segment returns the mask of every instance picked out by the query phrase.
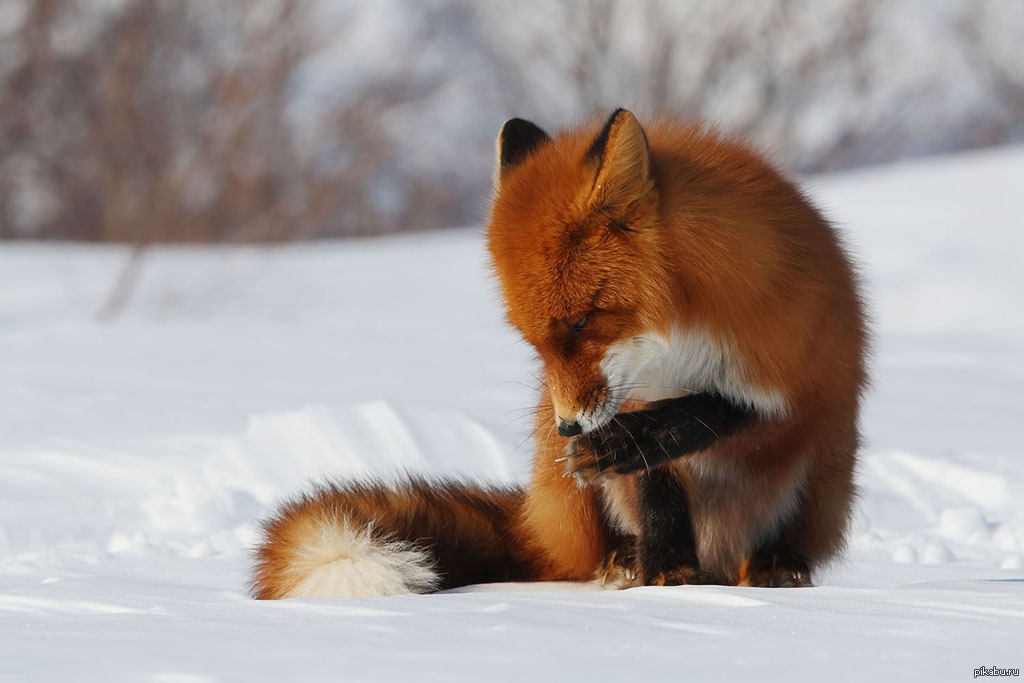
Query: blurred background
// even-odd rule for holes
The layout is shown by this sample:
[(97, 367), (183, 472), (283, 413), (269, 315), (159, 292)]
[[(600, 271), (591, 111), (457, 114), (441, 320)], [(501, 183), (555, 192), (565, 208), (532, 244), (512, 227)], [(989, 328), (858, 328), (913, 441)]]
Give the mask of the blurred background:
[(387, 233), (480, 223), (486, 213), (495, 132), (509, 116), (526, 116), (551, 129), (623, 106), (645, 113), (670, 112), (710, 123), (759, 145), (789, 171), (811, 173), (1024, 140), (1024, 66), (1018, 38), (1024, 34), (1024, 3), (1013, 0), (613, 0), (478, 2), (467, 0), (251, 0), (0, 0), (0, 238), (123, 242), (138, 245), (168, 242), (268, 242)]

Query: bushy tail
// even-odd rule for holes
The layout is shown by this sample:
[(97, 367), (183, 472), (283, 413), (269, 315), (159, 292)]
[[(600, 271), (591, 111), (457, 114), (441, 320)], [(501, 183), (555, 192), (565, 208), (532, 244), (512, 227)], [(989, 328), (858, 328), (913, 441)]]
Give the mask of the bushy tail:
[(264, 523), (264, 538), (258, 549), (251, 591), (259, 600), (298, 597), (365, 597), (427, 592), (475, 583), (534, 579), (536, 574), (513, 528), (522, 500), (522, 490), (475, 487), (454, 482), (413, 479), (394, 486), (362, 483), (323, 486), (284, 505), (273, 518)]

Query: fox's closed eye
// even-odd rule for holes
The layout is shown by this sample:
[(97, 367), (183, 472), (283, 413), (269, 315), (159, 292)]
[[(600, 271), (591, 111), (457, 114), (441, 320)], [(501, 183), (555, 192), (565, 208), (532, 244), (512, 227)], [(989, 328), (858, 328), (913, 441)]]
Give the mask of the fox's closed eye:
[(574, 321), (572, 325), (572, 333), (577, 334), (584, 329), (592, 313), (588, 312), (581, 317)]

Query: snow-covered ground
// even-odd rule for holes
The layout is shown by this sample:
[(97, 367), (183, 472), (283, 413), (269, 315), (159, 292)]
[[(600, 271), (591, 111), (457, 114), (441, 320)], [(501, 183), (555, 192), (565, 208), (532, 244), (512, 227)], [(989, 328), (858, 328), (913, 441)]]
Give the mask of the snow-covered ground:
[(753, 680), (971, 679), (977, 667), (1024, 666), (1024, 317), (1019, 297), (1024, 293), (1024, 150), (1015, 149), (811, 179), (810, 190), (841, 228), (862, 262), (877, 329), (873, 389), (865, 415), (859, 515), (847, 558), (809, 590), (684, 587), (601, 592), (560, 585), (496, 585), (443, 594), (358, 600), (255, 602), (246, 597), (248, 555), (258, 520), (277, 500), (317, 477), (395, 476), (401, 469), (504, 481), (522, 480), (530, 454), (527, 436), (534, 381), (531, 354), (505, 325), (487, 269), (479, 230), (276, 248), (161, 249), (147, 256), (136, 293), (116, 323), (98, 323), (95, 316), (126, 257), (121, 248), (3, 244), (0, 249), (0, 674), (3, 680), (189, 681), (270, 680), (645, 680), (700, 680), (733, 676)]

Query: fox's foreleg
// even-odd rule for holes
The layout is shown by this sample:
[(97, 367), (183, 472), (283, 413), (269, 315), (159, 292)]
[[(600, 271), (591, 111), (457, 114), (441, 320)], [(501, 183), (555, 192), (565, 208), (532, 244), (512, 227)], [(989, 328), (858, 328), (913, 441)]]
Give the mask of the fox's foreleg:
[[(705, 449), (754, 423), (755, 417), (751, 411), (712, 393), (701, 393), (652, 403), (642, 410), (620, 414), (601, 429), (573, 439), (567, 448), (565, 457), (566, 475), (574, 477), (580, 486), (619, 475), (641, 474), (636, 480), (640, 532), (633, 540), (632, 553), (611, 553), (609, 561), (628, 564), (620, 574), (633, 579), (623, 585), (661, 585), (727, 583), (725, 578), (701, 569), (697, 554), (687, 492), (676, 473), (659, 466)], [(605, 575), (614, 575), (613, 567), (605, 567)]]
[(741, 431), (756, 419), (752, 411), (713, 393), (700, 393), (654, 402), (642, 410), (619, 414), (608, 424), (592, 432), (574, 438), (567, 447), (565, 456), (566, 476), (574, 476), (580, 484), (586, 484), (603, 478), (652, 470), (656, 466), (708, 448), (717, 441)]

